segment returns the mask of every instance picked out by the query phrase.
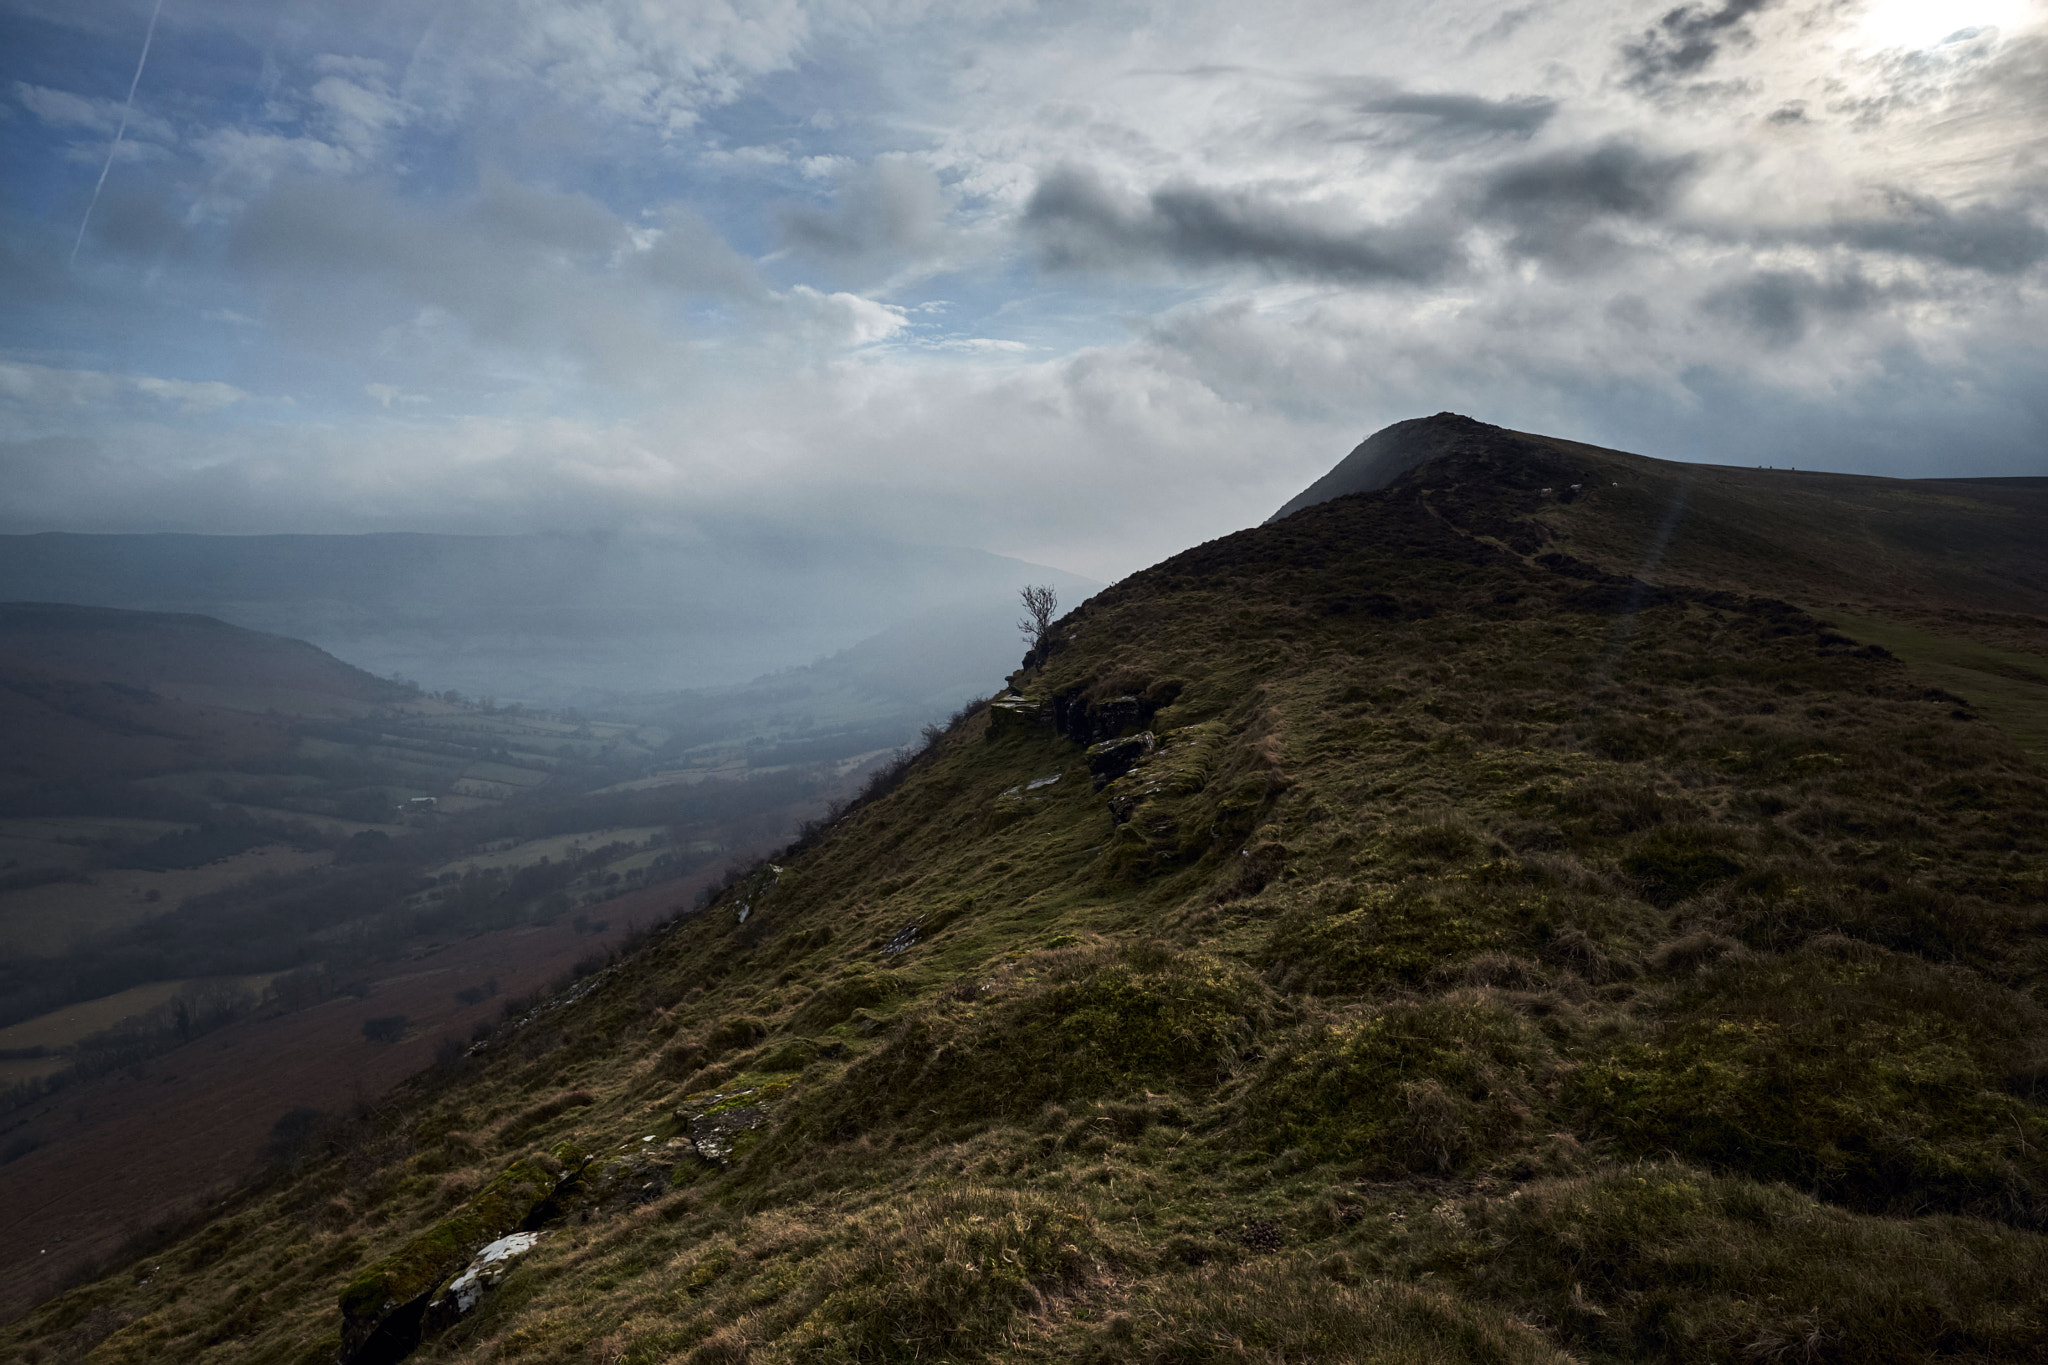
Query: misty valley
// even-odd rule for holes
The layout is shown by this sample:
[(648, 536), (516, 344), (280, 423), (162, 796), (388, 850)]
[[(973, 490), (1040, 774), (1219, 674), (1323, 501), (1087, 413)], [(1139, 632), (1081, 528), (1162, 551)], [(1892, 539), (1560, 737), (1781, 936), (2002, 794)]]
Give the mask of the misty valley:
[[(747, 863), (847, 799), (924, 726), (991, 687), (1015, 661), (1014, 603), (975, 582), (953, 555), (900, 572), (842, 569), (801, 646), (863, 640), (741, 683), (667, 690), (620, 660), (657, 631), (636, 618), (612, 642), (589, 633), (553, 646), (565, 672), (537, 688), (553, 707), (377, 676), (306, 642), (193, 613), (133, 609), (138, 601), (215, 610), (273, 624), (299, 611), (317, 629), (326, 603), (353, 590), (346, 560), (380, 558), (381, 545), (286, 538), (252, 568), (243, 543), (0, 538), (0, 597), (66, 596), (123, 604), (0, 603), (0, 1164), (37, 1183), (94, 1160), (95, 1142), (133, 1143), (142, 1116), (193, 1130), (124, 1160), (132, 1171), (38, 1262), (38, 1275), (59, 1273), (139, 1219), (152, 1222), (349, 1111), (421, 1065), (456, 1066), (539, 992), (589, 974)], [(535, 591), (527, 578), (435, 608), (430, 677), (487, 678), (491, 653), (474, 642)], [(418, 645), (424, 604), (453, 573), (445, 557), (387, 591), (414, 604), (402, 631)], [(807, 575), (752, 585), (754, 608), (770, 621), (818, 593)], [(658, 625), (711, 648), (687, 611)], [(224, 1103), (229, 1086), (266, 1073), (274, 1083)], [(537, 613), (524, 637), (544, 660), (546, 617)], [(990, 560), (980, 579), (991, 586), (1024, 567)], [(358, 604), (350, 643), (362, 644), (374, 612)], [(208, 1047), (233, 1058), (225, 1071), (190, 1060)], [(88, 551), (121, 572), (77, 573)], [(311, 604), (280, 595), (289, 583), (317, 595)]]

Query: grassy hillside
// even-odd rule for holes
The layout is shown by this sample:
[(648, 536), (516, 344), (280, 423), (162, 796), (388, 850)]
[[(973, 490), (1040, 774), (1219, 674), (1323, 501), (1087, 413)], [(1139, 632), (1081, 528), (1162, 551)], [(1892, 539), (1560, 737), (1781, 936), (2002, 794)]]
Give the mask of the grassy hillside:
[[(2019, 650), (2042, 609), (1968, 499), (1939, 506), (1986, 554), (1957, 568), (1902, 534), (1829, 532), (1861, 504), (1804, 481), (1766, 516), (1767, 473), (1698, 471), (1485, 429), (1383, 492), (1341, 499), (1194, 549), (1104, 592), (1060, 623), (1005, 697), (967, 712), (862, 804), (574, 991), (521, 1010), (468, 1058), (281, 1153), (274, 1177), (15, 1323), (8, 1344), (26, 1360), (919, 1361), (1389, 1362), (2035, 1360), (2048, 1353), (2048, 938), (2048, 780), (2003, 728), (1893, 655), (1780, 600), (1861, 601), (1883, 620), (1989, 613)], [(518, 1228), (543, 1234), (463, 1314), (445, 1285), (482, 1245)], [(1912, 491), (1886, 493), (1910, 530)]]

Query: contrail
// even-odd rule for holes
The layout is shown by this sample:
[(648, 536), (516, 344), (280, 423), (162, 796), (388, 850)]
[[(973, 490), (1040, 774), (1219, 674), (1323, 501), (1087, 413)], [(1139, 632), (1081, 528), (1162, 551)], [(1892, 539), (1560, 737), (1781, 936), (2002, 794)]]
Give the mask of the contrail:
[(80, 225), (68, 263), (74, 264), (85, 234), (91, 213), (96, 205), (122, 140), (132, 107), (133, 101), (151, 44), (164, 0), (156, 0), (136, 68), (113, 142)]

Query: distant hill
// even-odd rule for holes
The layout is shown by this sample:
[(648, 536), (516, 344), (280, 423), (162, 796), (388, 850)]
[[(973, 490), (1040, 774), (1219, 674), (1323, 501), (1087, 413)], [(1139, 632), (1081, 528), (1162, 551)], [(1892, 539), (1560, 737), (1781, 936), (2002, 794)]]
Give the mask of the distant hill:
[[(2044, 630), (2036, 491), (1697, 468), (1439, 417), (1404, 431), (1413, 461), (1378, 490), (1337, 496), (1178, 554), (1101, 592), (1059, 620), (1005, 695), (964, 714), (841, 811), (600, 972), (524, 1009), (375, 1112), (311, 1117), (270, 1176), (33, 1310), (0, 1341), (53, 1359), (758, 1361), (1407, 1362), (1472, 1365), (1792, 1360), (2038, 1362), (2048, 1353), (2048, 767), (2017, 739)], [(1939, 667), (2012, 684), (2001, 710), (1928, 674)]]
[(306, 641), (238, 627), (203, 615), (145, 612), (46, 602), (0, 602), (0, 659), (29, 664), (49, 674), (142, 689), (181, 700), (310, 717), (356, 714), (409, 697), (411, 690), (342, 661)]
[(237, 627), (208, 617), (33, 602), (0, 602), (0, 778), (66, 782), (241, 763), (289, 748), (291, 721), (362, 715), (409, 695), (409, 691), (342, 662), (306, 642)]
[(847, 753), (895, 747), (913, 738), (924, 724), (942, 719), (964, 702), (984, 699), (998, 691), (1024, 651), (1016, 623), (1020, 612), (1015, 593), (927, 609), (844, 650), (807, 665), (775, 671), (738, 686), (613, 700), (607, 712), (667, 728), (678, 747), (721, 742), (749, 744), (794, 752)]
[(966, 602), (1007, 607), (1025, 582), (1054, 582), (1066, 590), (1093, 585), (1059, 571), (977, 551), (799, 534), (756, 526), (719, 525), (684, 536), (468, 536), (393, 534), (348, 536), (0, 535), (0, 597), (210, 615), (243, 626), (302, 638), (381, 675), (404, 675), (431, 687), (542, 703), (590, 705), (620, 694), (738, 684), (775, 669), (808, 664), (926, 611)]

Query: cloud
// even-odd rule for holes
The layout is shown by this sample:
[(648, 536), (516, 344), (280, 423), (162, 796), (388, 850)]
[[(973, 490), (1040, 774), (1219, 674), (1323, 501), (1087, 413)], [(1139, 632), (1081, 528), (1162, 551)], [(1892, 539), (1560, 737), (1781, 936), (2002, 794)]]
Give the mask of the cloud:
[(931, 252), (940, 245), (948, 206), (939, 178), (927, 165), (901, 156), (880, 157), (862, 167), (845, 169), (836, 176), (835, 203), (830, 211), (798, 206), (785, 207), (780, 214), (782, 235), (789, 245), (840, 267), (862, 267), (895, 263)]
[(190, 381), (88, 370), (62, 369), (21, 362), (0, 362), (0, 400), (30, 411), (66, 408), (85, 408), (120, 403), (138, 395), (175, 408), (183, 415), (212, 413), (252, 398), (247, 391), (221, 381)]
[(799, 285), (777, 299), (778, 306), (793, 320), (798, 336), (815, 344), (832, 349), (868, 346), (895, 336), (908, 325), (907, 313), (901, 308), (845, 292), (824, 293), (805, 285)]
[(1067, 166), (1041, 177), (1025, 209), (1022, 223), (1035, 239), (1043, 262), (1051, 269), (1095, 269), (1163, 262), (1190, 267), (1251, 267), (1276, 275), (1359, 283), (1418, 282), (1445, 275), (1459, 263), (1458, 248), (1435, 223), (1412, 222), (1383, 225), (1356, 222), (1342, 206), (1311, 202), (1286, 202), (1247, 190), (1217, 190), (1189, 184), (1167, 185), (1142, 196), (1115, 192), (1097, 174)]
[(662, 212), (660, 227), (645, 237), (646, 244), (633, 255), (630, 268), (648, 281), (686, 295), (757, 301), (769, 295), (753, 263), (734, 250), (698, 212), (685, 206), (671, 205)]
[(1553, 99), (1534, 96), (1499, 100), (1469, 94), (1402, 91), (1359, 100), (1356, 107), (1364, 112), (1395, 117), (1412, 126), (1406, 130), (1411, 139), (1443, 139), (1474, 136), (1531, 137), (1554, 118), (1560, 105)]
[(414, 113), (404, 102), (394, 97), (381, 79), (353, 80), (330, 74), (313, 83), (306, 96), (337, 143), (366, 155), (381, 145), (392, 131), (405, 125)]
[(1668, 11), (1638, 39), (1623, 46), (1622, 53), (1627, 70), (1626, 83), (1638, 89), (1653, 90), (1677, 78), (1695, 75), (1712, 62), (1727, 41), (1739, 41), (1747, 36), (1746, 20), (1770, 6), (1774, 0), (1722, 0), (1720, 6), (1682, 5)]
[[(67, 91), (32, 84), (18, 80), (12, 83), (16, 99), (42, 122), (55, 128), (76, 128), (111, 138), (122, 124), (123, 102), (105, 97), (85, 98)], [(176, 134), (169, 122), (137, 106), (129, 111), (124, 137), (169, 144), (177, 142)]]
[(1509, 246), (1515, 253), (1564, 265), (1586, 265), (1616, 249), (1612, 239), (1599, 229), (1616, 219), (1652, 222), (1666, 218), (1702, 169), (1702, 158), (1692, 153), (1661, 155), (1617, 138), (1588, 148), (1568, 149), (1512, 161), (1487, 173), (1478, 187), (1473, 209), (1477, 216), (1509, 228)]
[(1894, 188), (1881, 192), (1877, 212), (1842, 217), (1833, 222), (1819, 235), (1861, 250), (1911, 257), (1990, 274), (2008, 276), (2026, 271), (2048, 255), (2048, 232), (2025, 207), (2014, 204), (1979, 203), (1956, 210), (1928, 196)]
[(233, 237), (231, 260), (268, 286), (276, 316), (305, 335), (345, 344), (430, 306), (459, 321), (474, 339), (493, 345), (567, 346), (590, 364), (615, 357), (617, 346), (642, 343), (659, 348), (629, 295), (608, 277), (610, 263), (629, 243), (626, 227), (612, 213), (585, 196), (539, 190), (488, 174), (475, 194), (434, 209), (405, 203), (387, 185), (293, 180), (281, 185), (242, 215)]
[(154, 190), (121, 188), (106, 194), (96, 208), (90, 226), (93, 239), (99, 244), (127, 254), (153, 258), (185, 258), (194, 250), (191, 235), (173, 199)]
[(1805, 340), (1816, 315), (1842, 318), (1858, 316), (1879, 304), (1883, 294), (1866, 279), (1854, 273), (1822, 279), (1800, 269), (1757, 270), (1739, 281), (1710, 291), (1701, 303), (1706, 312), (1730, 318), (1774, 348), (1784, 348)]
[[(1918, 52), (1857, 46), (1853, 4), (1520, 2), (1288, 0), (1259, 14), (1188, 0), (1146, 10), (965, 0), (931, 23), (928, 0), (677, 0), (447, 0), (443, 6), (299, 6), (281, 29), (273, 5), (227, 0), (203, 16), (168, 5), (142, 98), (178, 137), (114, 168), (78, 270), (66, 271), (83, 174), (66, 149), (104, 146), (107, 105), (4, 89), (23, 179), (0, 217), (0, 436), (42, 472), (7, 489), (17, 526), (29, 486), (49, 524), (298, 529), (591, 527), (765, 505), (790, 518), (1019, 551), (1107, 575), (1264, 516), (1378, 424), (1441, 408), (1685, 458), (2039, 473), (2048, 394), (2048, 169), (2031, 153), (2048, 106), (2048, 49), (2036, 27)], [(135, 376), (178, 374), (267, 394), (288, 374), (299, 407), (205, 391), (146, 390)], [(221, 41), (271, 54), (261, 87), (210, 86)], [(34, 72), (41, 92), (101, 90), (76, 41)], [(11, 0), (37, 21), (104, 38), (89, 7)]]
[(388, 410), (396, 403), (409, 406), (428, 404), (431, 400), (423, 395), (405, 393), (398, 385), (374, 382), (363, 385), (365, 394), (378, 402), (381, 407)]

